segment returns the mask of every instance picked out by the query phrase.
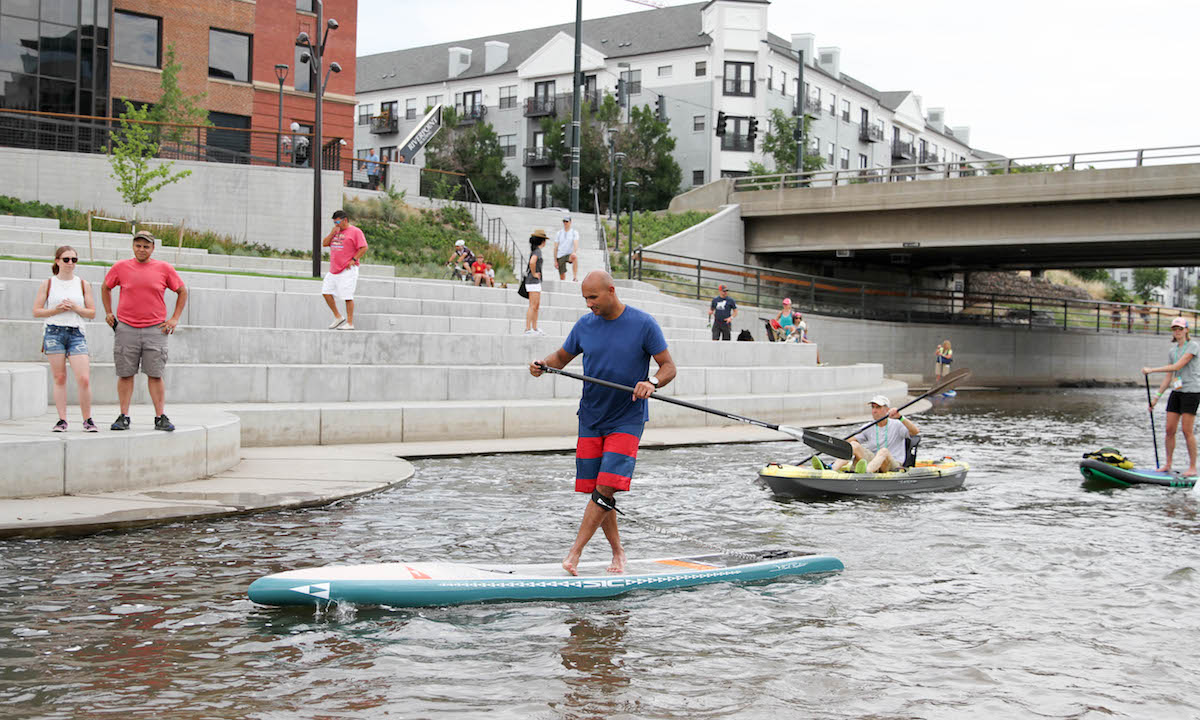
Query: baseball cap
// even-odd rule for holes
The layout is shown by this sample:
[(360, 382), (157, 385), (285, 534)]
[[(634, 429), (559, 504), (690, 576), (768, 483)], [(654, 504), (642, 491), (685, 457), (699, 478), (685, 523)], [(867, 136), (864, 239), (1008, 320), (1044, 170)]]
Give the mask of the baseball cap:
[(718, 287), (719, 292), (720, 291), (727, 291), (728, 289), (726, 285), (722, 284)]
[(561, 218), (563, 222), (567, 222), (571, 220), (570, 216), (569, 215), (565, 215)]
[(890, 403), (889, 399), (885, 396), (880, 394), (874, 396), (869, 400), (869, 404), (872, 404), (884, 407), (890, 407)]
[(155, 243), (155, 238), (151, 232), (146, 230), (140, 230), (133, 235), (133, 240), (137, 240), (139, 239), (146, 240), (152, 243)]
[(1182, 317), (1178, 317), (1173, 319), (1170, 326), (1171, 328), (1180, 327), (1187, 329), (1188, 327), (1188, 323), (1186, 319)]
[(790, 298), (784, 298), (783, 300), (783, 304), (788, 305), (792, 304), (792, 302)]
[(455, 242), (455, 246), (463, 246), (465, 245), (465, 241), (461, 239)]

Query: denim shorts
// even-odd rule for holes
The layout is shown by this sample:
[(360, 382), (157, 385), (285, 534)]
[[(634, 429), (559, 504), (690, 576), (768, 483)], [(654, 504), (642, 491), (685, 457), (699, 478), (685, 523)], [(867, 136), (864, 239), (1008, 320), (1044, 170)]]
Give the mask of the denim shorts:
[(81, 328), (69, 326), (47, 325), (44, 332), (43, 349), (44, 354), (89, 355), (85, 336)]

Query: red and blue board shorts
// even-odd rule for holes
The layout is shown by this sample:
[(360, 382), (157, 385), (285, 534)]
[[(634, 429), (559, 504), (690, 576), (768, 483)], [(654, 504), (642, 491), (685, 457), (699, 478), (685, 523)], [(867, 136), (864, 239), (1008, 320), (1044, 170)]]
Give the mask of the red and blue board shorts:
[(618, 426), (605, 433), (580, 423), (576, 455), (576, 478), (575, 491), (590, 494), (599, 485), (608, 486), (620, 491), (628, 491), (635, 464), (640, 440), (645, 423), (635, 423)]

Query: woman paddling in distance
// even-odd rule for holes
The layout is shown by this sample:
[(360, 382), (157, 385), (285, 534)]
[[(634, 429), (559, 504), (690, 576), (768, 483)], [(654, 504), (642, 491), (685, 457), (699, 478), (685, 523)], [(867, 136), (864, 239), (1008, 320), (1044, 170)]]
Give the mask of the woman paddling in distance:
[(61, 246), (56, 250), (52, 276), (39, 286), (33, 306), (33, 317), (45, 319), (43, 343), (43, 351), (51, 367), (54, 382), (53, 395), (59, 419), (53, 428), (53, 432), (65, 432), (68, 427), (66, 416), (66, 366), (68, 361), (76, 378), (84, 432), (96, 432), (97, 428), (91, 418), (91, 402), (89, 357), (84, 330), (84, 319), (94, 319), (96, 312), (93, 295), (89, 284), (74, 274), (79, 255), (71, 246)]
[(525, 288), (528, 293), (528, 307), (527, 311), (525, 335), (545, 335), (537, 326), (538, 316), (540, 308), (540, 297), (542, 289), (543, 249), (548, 239), (544, 229), (535, 229), (529, 238), (531, 249), (526, 276), (524, 280)]
[(1156, 394), (1150, 401), (1150, 411), (1168, 388), (1172, 390), (1168, 399), (1166, 418), (1166, 463), (1157, 471), (1170, 472), (1176, 436), (1181, 423), (1190, 463), (1182, 475), (1191, 476), (1197, 475), (1197, 444), (1193, 432), (1197, 409), (1200, 404), (1200, 363), (1192, 362), (1200, 352), (1200, 344), (1190, 338), (1187, 320), (1178, 316), (1171, 323), (1173, 342), (1169, 355), (1170, 364), (1160, 367), (1143, 367), (1143, 375), (1162, 372), (1167, 373)]

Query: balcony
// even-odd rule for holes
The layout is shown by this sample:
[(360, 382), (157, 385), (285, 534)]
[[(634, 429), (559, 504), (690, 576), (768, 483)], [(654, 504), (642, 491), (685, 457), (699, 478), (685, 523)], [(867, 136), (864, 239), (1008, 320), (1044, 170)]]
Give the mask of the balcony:
[(394, 115), (385, 113), (371, 117), (370, 122), (370, 132), (373, 134), (389, 134), (398, 132), (398, 118)]
[(804, 99), (804, 112), (811, 115), (818, 116), (822, 113), (822, 106), (819, 99), (811, 98), (812, 97)]
[(459, 120), (459, 124), (471, 124), (484, 118), (487, 113), (487, 107), (483, 105), (470, 105), (468, 106), (458, 105), (454, 108)]
[(930, 151), (922, 151), (920, 153), (919, 164), (927, 166), (936, 165), (941, 162), (937, 153)]
[(859, 132), (859, 137), (860, 141), (869, 143), (876, 142), (882, 142), (884, 139), (883, 129), (876, 125), (861, 125)]
[(749, 152), (754, 152), (755, 148), (752, 140), (744, 136), (727, 135), (721, 137), (721, 151)]
[(554, 165), (554, 160), (549, 148), (543, 147), (536, 147), (525, 150), (524, 167), (545, 167)]
[(524, 115), (527, 117), (550, 116), (556, 114), (556, 98), (552, 97), (531, 97), (526, 99)]
[(913, 144), (909, 142), (894, 140), (892, 144), (892, 159), (910, 160), (914, 159), (914, 153)]

